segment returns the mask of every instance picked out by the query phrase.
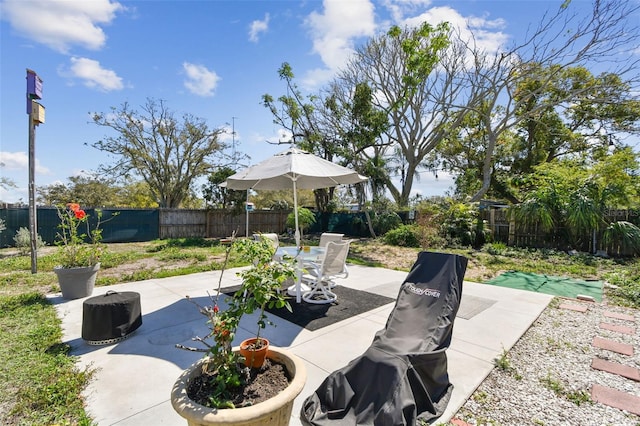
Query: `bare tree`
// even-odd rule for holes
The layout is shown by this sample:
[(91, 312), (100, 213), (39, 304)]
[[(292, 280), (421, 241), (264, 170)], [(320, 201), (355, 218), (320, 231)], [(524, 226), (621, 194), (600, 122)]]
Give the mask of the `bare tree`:
[[(424, 161), (448, 132), (460, 123), (467, 111), (466, 104), (474, 99), (464, 84), (464, 46), (455, 39), (449, 40), (451, 33), (446, 22), (435, 27), (425, 23), (418, 28), (403, 28), (393, 27), (388, 33), (372, 39), (357, 51), (338, 77), (339, 84), (355, 88), (358, 84), (367, 83), (373, 90), (375, 107), (387, 112), (389, 125), (383, 136), (383, 143), (378, 147), (387, 146), (383, 153), (375, 152), (376, 158), (384, 158), (389, 172), (382, 176), (390, 193), (398, 205), (407, 206), (414, 180), (419, 178), (419, 170)], [(399, 185), (393, 181), (393, 177), (399, 177)]]
[[(505, 51), (490, 55), (480, 50), (472, 43), (467, 43), (467, 56), (473, 58), (474, 70), (467, 75), (475, 98), (483, 100), (482, 109), (477, 108), (475, 103), (467, 103), (467, 107), (480, 114), (486, 137), (481, 189), (471, 197), (471, 201), (478, 201), (488, 191), (491, 181), (496, 146), (500, 136), (524, 121), (535, 118), (544, 109), (566, 107), (583, 95), (594, 92), (598, 89), (605, 94), (612, 80), (604, 78), (599, 80), (601, 87), (578, 85), (566, 88), (552, 97), (544, 96), (567, 69), (582, 66), (588, 69), (598, 66), (605, 72), (625, 78), (625, 84), (635, 88), (638, 82), (637, 69), (639, 58), (628, 50), (638, 46), (638, 27), (629, 22), (630, 17), (637, 16), (639, 6), (631, 2), (612, 0), (594, 0), (591, 15), (581, 16), (572, 11), (570, 1), (564, 2), (555, 14), (545, 14), (540, 24), (519, 43)], [(536, 85), (529, 85), (527, 91), (516, 90), (524, 79), (536, 79)], [(610, 98), (594, 99), (594, 104), (612, 102)], [(536, 102), (543, 97), (545, 102)]]
[(100, 171), (109, 176), (124, 176), (133, 175), (140, 176), (149, 187), (153, 196), (160, 207), (176, 208), (189, 197), (195, 179), (213, 171), (216, 166), (215, 159), (216, 155), (222, 156), (224, 146), (218, 138), (224, 129), (209, 129), (204, 120), (188, 114), (183, 115), (182, 122), (178, 120), (162, 100), (148, 99), (141, 112), (131, 109), (126, 102), (118, 109), (112, 108), (110, 113), (93, 113), (94, 124), (115, 130), (119, 135), (107, 137), (93, 144), (93, 147), (111, 154), (115, 157), (115, 163), (101, 166)]

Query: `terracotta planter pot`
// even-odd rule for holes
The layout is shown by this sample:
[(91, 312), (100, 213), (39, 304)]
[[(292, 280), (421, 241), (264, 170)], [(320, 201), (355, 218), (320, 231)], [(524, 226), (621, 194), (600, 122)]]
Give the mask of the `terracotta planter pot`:
[(59, 285), (61, 289), (63, 298), (68, 299), (76, 299), (86, 297), (91, 295), (93, 291), (97, 274), (100, 268), (100, 262), (92, 266), (86, 267), (63, 268), (59, 267), (53, 268), (57, 276)]
[(260, 368), (264, 363), (267, 353), (269, 346), (269, 340), (262, 338), (259, 339), (264, 342), (262, 347), (256, 350), (250, 349), (251, 345), (254, 345), (257, 340), (256, 338), (251, 338), (245, 340), (240, 344), (239, 349), (240, 354), (245, 358), (244, 364), (248, 367), (256, 368)]
[(187, 388), (192, 378), (201, 375), (203, 358), (187, 369), (174, 384), (171, 394), (171, 401), (173, 407), (179, 415), (186, 419), (189, 426), (232, 425), (238, 425), (249, 426), (253, 425), (272, 426), (285, 426), (289, 424), (294, 400), (302, 390), (306, 381), (306, 370), (303, 362), (300, 358), (285, 350), (271, 346), (268, 351), (267, 357), (272, 360), (283, 364), (293, 379), (288, 387), (274, 397), (270, 399), (252, 406), (234, 409), (215, 409), (206, 407), (196, 403), (187, 396)]

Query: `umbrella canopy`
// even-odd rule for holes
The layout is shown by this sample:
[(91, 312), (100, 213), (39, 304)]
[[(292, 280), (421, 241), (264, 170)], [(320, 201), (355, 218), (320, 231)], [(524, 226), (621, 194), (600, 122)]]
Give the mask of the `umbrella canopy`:
[(355, 184), (367, 180), (367, 178), (348, 168), (338, 165), (307, 152), (294, 148), (290, 148), (227, 178), (224, 184), (227, 188), (235, 190), (245, 190), (249, 189), (262, 190), (275, 190), (293, 188), (294, 200), (295, 228), (296, 244), (300, 246), (300, 237), (298, 225), (297, 189), (316, 189), (333, 187), (344, 184)]

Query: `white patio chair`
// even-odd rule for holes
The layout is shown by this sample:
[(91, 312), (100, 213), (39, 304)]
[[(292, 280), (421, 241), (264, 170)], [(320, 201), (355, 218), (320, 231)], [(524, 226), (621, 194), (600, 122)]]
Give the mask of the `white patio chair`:
[(278, 234), (274, 233), (255, 233), (257, 234), (253, 234), (254, 239), (257, 240), (267, 240), (271, 241), (274, 245), (276, 249), (276, 251), (279, 246), (279, 239)]
[(331, 291), (333, 280), (337, 277), (344, 276), (345, 265), (349, 250), (350, 241), (338, 242), (330, 241), (326, 247), (326, 251), (321, 263), (307, 262), (303, 265), (306, 271), (302, 277), (302, 281), (310, 287), (310, 291), (304, 293), (302, 299), (306, 302), (314, 304), (322, 304), (331, 303), (337, 300), (337, 295)]
[(343, 240), (343, 238), (344, 234), (338, 233), (331, 233), (325, 232), (321, 234), (319, 243), (319, 247), (326, 247), (327, 243), (330, 241), (334, 241), (339, 242)]

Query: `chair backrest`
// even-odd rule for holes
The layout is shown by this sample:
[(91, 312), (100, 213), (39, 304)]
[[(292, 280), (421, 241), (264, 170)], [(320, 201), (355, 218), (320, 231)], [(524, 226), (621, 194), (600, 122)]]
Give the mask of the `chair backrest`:
[(334, 241), (338, 242), (342, 241), (344, 234), (338, 233), (330, 233), (326, 232), (321, 234), (319, 243), (319, 247), (326, 247), (327, 243), (330, 241)]
[(344, 241), (340, 242), (330, 241), (327, 244), (322, 266), (322, 274), (325, 276), (338, 274), (343, 272), (349, 251), (350, 241)]
[(259, 234), (252, 234), (254, 235), (254, 239), (259, 240), (267, 240), (272, 242), (276, 248), (276, 250), (279, 246), (279, 239), (278, 234), (274, 233), (261, 233)]

